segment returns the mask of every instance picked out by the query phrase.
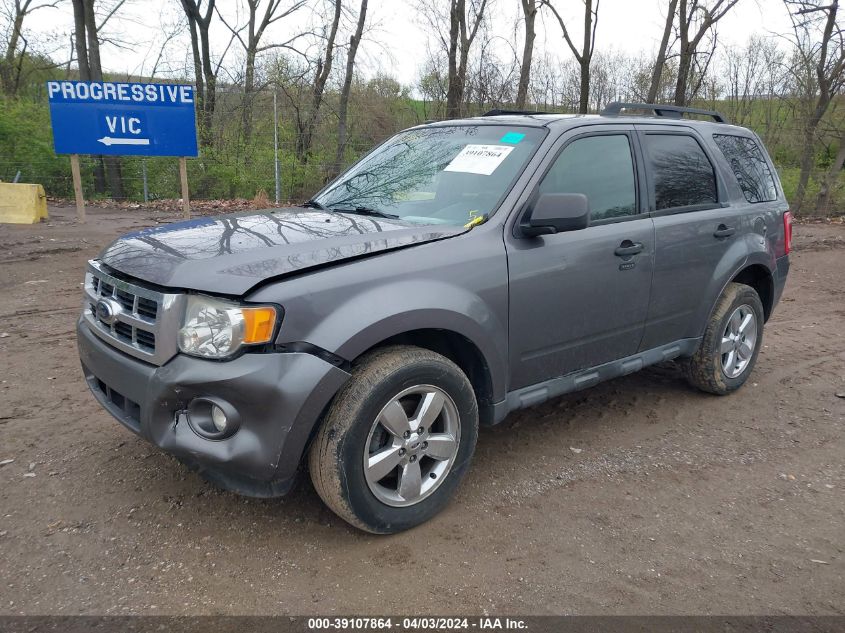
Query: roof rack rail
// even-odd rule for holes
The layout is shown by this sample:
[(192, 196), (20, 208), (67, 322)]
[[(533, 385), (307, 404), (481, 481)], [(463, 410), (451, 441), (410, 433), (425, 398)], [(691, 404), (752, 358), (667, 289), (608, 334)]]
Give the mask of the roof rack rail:
[(603, 116), (616, 116), (620, 115), (622, 110), (630, 109), (639, 110), (652, 110), (656, 116), (677, 119), (681, 119), (683, 114), (695, 114), (712, 117), (717, 123), (729, 123), (728, 119), (720, 113), (716, 111), (671, 105), (639, 103), (613, 102), (605, 107), (600, 114)]
[(536, 115), (551, 114), (551, 113), (540, 111), (536, 111), (509, 109), (493, 109), (486, 112), (481, 116), (485, 117), (489, 116), (508, 115)]

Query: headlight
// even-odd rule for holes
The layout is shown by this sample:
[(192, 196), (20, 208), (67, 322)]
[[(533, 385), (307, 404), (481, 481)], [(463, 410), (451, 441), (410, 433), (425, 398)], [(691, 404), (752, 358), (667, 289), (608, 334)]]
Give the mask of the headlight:
[(273, 306), (242, 306), (236, 303), (199, 295), (189, 295), (183, 325), (178, 334), (179, 349), (186, 354), (208, 358), (224, 358), (233, 354), (244, 345), (252, 345), (270, 342), (276, 325), (277, 311)]

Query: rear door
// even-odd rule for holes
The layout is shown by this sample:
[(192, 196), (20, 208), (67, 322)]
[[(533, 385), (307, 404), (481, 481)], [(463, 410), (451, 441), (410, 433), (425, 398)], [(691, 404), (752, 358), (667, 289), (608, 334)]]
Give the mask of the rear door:
[(531, 196), (546, 193), (584, 193), (589, 199), (592, 221), (587, 229), (531, 238), (521, 238), (506, 230), (509, 276), (509, 341), (512, 390), (634, 354), (639, 346), (648, 306), (654, 250), (654, 229), (640, 194), (644, 185), (637, 171), (638, 151), (632, 125), (579, 127), (565, 134), (554, 147), (549, 161), (532, 185)]
[(640, 349), (645, 350), (686, 338), (701, 336), (701, 314), (707, 315), (715, 297), (710, 296), (715, 277), (728, 275), (733, 271), (721, 269), (734, 263), (728, 251), (734, 247), (741, 258), (741, 238), (748, 229), (741, 209), (733, 208), (728, 204), (725, 186), (710, 147), (693, 127), (638, 124), (637, 127), (647, 173), (649, 206), (654, 223), (656, 244), (651, 299)]

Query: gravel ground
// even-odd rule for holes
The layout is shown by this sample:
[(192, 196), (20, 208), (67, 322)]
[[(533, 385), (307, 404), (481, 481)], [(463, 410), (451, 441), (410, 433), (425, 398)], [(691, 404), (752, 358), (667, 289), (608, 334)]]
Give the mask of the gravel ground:
[(51, 222), (34, 226), (0, 226), (0, 590), (0, 614), (487, 614), (844, 614), (845, 590), (845, 226), (816, 224), (796, 226), (796, 248), (785, 296), (769, 324), (755, 373), (741, 392), (720, 399), (687, 388), (674, 364), (661, 365), (513, 415), (502, 425), (482, 430), (473, 468), (449, 509), (428, 524), (398, 536), (376, 537), (353, 530), (323, 507), (306, 478), (282, 500), (249, 500), (216, 489), (113, 421), (87, 392), (79, 369), (74, 337), (84, 262), (115, 236), (133, 228), (173, 219), (172, 211), (90, 208), (88, 225), (76, 225), (70, 208), (51, 208)]

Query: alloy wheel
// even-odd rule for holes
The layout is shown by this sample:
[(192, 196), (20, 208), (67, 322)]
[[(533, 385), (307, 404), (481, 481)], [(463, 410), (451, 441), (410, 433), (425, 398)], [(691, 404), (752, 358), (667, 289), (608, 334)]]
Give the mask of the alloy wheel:
[(364, 472), (369, 489), (381, 502), (394, 507), (410, 506), (418, 503), (433, 493), (444, 481), (456, 458), (460, 441), (460, 420), (456, 405), (445, 391), (433, 385), (417, 385), (401, 391), (384, 406), (372, 424), (365, 446), (363, 460)]

